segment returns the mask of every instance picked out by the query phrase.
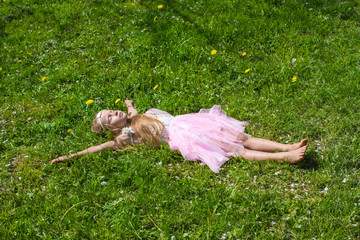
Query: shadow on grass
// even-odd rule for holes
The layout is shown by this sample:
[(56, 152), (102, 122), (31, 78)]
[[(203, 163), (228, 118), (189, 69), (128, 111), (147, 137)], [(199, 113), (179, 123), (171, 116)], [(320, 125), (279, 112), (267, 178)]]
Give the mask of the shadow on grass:
[(340, 171), (344, 169), (352, 170), (353, 169), (360, 169), (360, 161), (357, 159), (360, 159), (360, 156), (355, 156), (354, 159), (349, 159), (343, 163), (341, 164), (336, 164), (336, 170), (340, 170)]
[[(171, 9), (172, 12), (183, 19), (186, 22), (190, 23), (193, 28), (199, 33), (197, 34), (204, 36), (207, 40), (207, 44), (211, 44), (210, 45), (214, 43), (213, 34), (215, 34), (211, 30), (207, 28), (205, 30), (205, 26), (200, 26), (194, 19), (199, 16), (195, 13), (192, 13), (179, 10), (179, 8), (180, 2), (176, 1), (167, 1), (166, 4), (168, 9)], [(149, 1), (143, 0), (139, 2), (139, 3), (144, 6), (148, 9), (150, 9), (154, 8), (153, 3), (153, 1)]]
[(298, 165), (300, 169), (307, 170), (317, 170), (319, 167), (318, 161), (316, 160), (320, 159), (320, 154), (314, 151), (310, 151), (306, 153), (303, 159), (303, 160), (296, 164)]

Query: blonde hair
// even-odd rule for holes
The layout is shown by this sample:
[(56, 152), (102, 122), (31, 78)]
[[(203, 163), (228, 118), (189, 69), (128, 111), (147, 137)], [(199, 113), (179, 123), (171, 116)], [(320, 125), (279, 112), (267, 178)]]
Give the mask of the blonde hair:
[(102, 135), (104, 135), (104, 131), (97, 118), (98, 113), (96, 113), (93, 119), (91, 129), (93, 132), (98, 133)]
[[(160, 146), (161, 142), (161, 137), (164, 131), (164, 127), (162, 123), (158, 120), (154, 118), (149, 117), (143, 114), (142, 114), (129, 118), (127, 118), (127, 122), (130, 126), (134, 132), (140, 139), (142, 143), (151, 144), (158, 146)], [(97, 114), (95, 114), (92, 124), (91, 130), (104, 136), (105, 132), (97, 118)], [(111, 131), (116, 137), (120, 134), (122, 129), (117, 129), (109, 130), (105, 124), (105, 129)]]
[(137, 115), (131, 118), (131, 123), (130, 125), (132, 129), (139, 138), (140, 136), (141, 142), (148, 144), (153, 144), (157, 146), (160, 146), (161, 142), (161, 135), (162, 137), (164, 131), (164, 127), (162, 123), (158, 120), (154, 118), (149, 117), (145, 115), (141, 114), (142, 115)]

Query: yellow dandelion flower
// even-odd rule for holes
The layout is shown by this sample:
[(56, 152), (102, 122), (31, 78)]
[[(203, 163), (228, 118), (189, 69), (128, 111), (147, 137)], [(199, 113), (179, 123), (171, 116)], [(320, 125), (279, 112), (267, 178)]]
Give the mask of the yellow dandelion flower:
[(159, 85), (155, 85), (153, 88), (154, 90), (158, 88)]
[(91, 99), (90, 99), (86, 101), (86, 104), (91, 104), (95, 101)]
[(297, 81), (297, 77), (296, 76), (292, 78), (292, 82), (296, 82)]
[(247, 73), (251, 70), (249, 69), (247, 69), (246, 68), (245, 73)]
[(75, 59), (74, 64), (77, 63), (77, 59), (76, 61)]
[(67, 130), (68, 133), (72, 133), (72, 130), (70, 129)]
[(32, 68), (35, 66), (33, 65), (29, 66)]
[(32, 56), (32, 53), (31, 52), (27, 52), (28, 55)]
[(122, 99), (119, 98), (115, 100), (115, 104), (116, 104)]
[(147, 29), (145, 28), (141, 31), (145, 31)]
[(247, 54), (248, 53), (244, 52), (243, 51), (242, 56), (246, 56)]
[(18, 63), (21, 63), (22, 61), (23, 60), (18, 60)]
[(120, 19), (123, 19), (125, 17), (121, 16)]
[(0, 66), (0, 71), (2, 71), (2, 68)]
[(47, 80), (47, 78), (46, 77), (42, 77), (41, 80), (42, 82), (43, 80), (43, 82)]
[(217, 52), (217, 50), (212, 50), (211, 53), (211, 55), (215, 55)]
[(158, 9), (162, 9), (163, 7), (163, 5), (158, 5)]
[(154, 18), (154, 21), (156, 21), (157, 17), (156, 15)]

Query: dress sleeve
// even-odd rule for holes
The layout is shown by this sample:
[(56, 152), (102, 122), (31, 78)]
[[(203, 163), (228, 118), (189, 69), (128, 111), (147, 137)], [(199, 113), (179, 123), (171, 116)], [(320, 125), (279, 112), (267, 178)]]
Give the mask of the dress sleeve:
[(153, 108), (148, 110), (147, 109), (146, 114), (157, 114), (168, 115), (172, 116), (172, 115), (165, 111)]

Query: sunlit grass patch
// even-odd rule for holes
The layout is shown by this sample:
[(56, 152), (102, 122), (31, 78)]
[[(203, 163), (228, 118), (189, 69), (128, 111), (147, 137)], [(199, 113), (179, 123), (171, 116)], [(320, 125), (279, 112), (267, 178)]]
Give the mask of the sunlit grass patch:
[[(0, 198), (2, 203), (0, 236), (5, 239), (69, 238), (172, 239), (327, 239), (359, 239), (359, 166), (359, 70), (359, 32), (358, 23), (359, 3), (352, 1), (321, 2), (317, 1), (181, 1), (160, 2), (144, 1), (63, 1), (24, 1), (3, 1), (0, 9), (2, 54), (0, 60), (0, 127)], [(279, 164), (273, 161), (260, 163), (236, 158), (225, 164), (219, 174), (214, 174), (205, 166), (185, 160), (168, 148), (137, 147), (119, 152), (108, 151), (74, 160), (69, 163), (49, 165), (50, 160), (61, 155), (70, 154), (109, 140), (110, 136), (98, 136), (89, 129), (95, 113), (102, 109), (126, 110), (124, 99), (134, 99), (136, 108), (142, 113), (153, 106), (176, 115), (194, 112), (220, 103), (227, 115), (250, 123), (246, 130), (250, 135), (287, 143), (309, 138), (309, 148), (304, 160), (296, 165)]]

